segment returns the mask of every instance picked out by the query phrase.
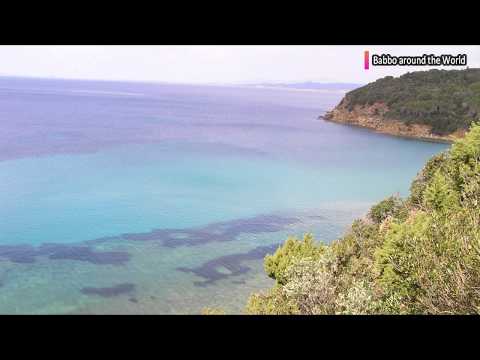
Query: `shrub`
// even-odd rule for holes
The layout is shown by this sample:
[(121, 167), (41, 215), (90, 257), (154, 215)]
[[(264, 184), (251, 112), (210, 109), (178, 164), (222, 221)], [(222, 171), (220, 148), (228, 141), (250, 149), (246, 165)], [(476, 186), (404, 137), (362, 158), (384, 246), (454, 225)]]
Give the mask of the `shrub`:
[(418, 286), (413, 275), (415, 265), (413, 259), (415, 247), (415, 243), (419, 241), (424, 234), (428, 221), (424, 213), (418, 213), (409, 218), (405, 223), (399, 224), (393, 224), (386, 236), (384, 244), (375, 252), (375, 270), (379, 276), (378, 280), (378, 284), (382, 287), (386, 294), (395, 293), (397, 294), (408, 303), (415, 297), (418, 290)]
[(330, 268), (333, 260), (330, 254), (326, 254), (319, 259), (315, 260), (308, 258), (303, 258), (292, 264), (287, 270), (287, 275), (288, 281), (284, 287), (284, 291), (287, 297), (296, 304), (300, 314), (308, 315), (323, 314), (334, 314), (336, 310), (337, 284), (337, 280)]
[(431, 180), (436, 172), (440, 169), (445, 166), (447, 159), (447, 154), (443, 152), (434, 156), (428, 161), (421, 171), (413, 181), (410, 188), (410, 195), (408, 199), (407, 198), (407, 203), (415, 207), (420, 207), (423, 203), (423, 196), (425, 189), (427, 185)]
[(430, 183), (426, 187), (424, 193), (424, 204), (426, 207), (435, 211), (443, 212), (447, 210), (457, 209), (459, 202), (458, 193), (453, 189), (453, 185), (447, 179), (440, 171), (437, 171), (434, 176)]
[(428, 236), (416, 246), (415, 253), (417, 267), (415, 273), (416, 281), (422, 290), (417, 299), (418, 307), (423, 313), (440, 314), (478, 314), (480, 309), (480, 232), (479, 228), (480, 220), (480, 213), (478, 209), (461, 209), (450, 213), (446, 216), (433, 216)]
[(391, 196), (381, 201), (377, 204), (372, 207), (368, 215), (370, 219), (377, 224), (379, 224), (384, 221), (388, 217), (396, 217), (400, 215), (400, 211), (404, 208), (403, 206), (403, 202), (400, 198), (395, 196)]
[(364, 280), (355, 280), (345, 293), (340, 293), (337, 300), (337, 306), (340, 310), (336, 313), (339, 314), (350, 315), (373, 314), (379, 311), (379, 307), (374, 299), (374, 294), (370, 283)]
[(322, 253), (324, 248), (322, 245), (315, 245), (312, 234), (305, 234), (303, 240), (299, 240), (294, 237), (290, 237), (283, 245), (279, 247), (273, 255), (266, 255), (264, 263), (265, 270), (268, 276), (276, 280), (278, 284), (284, 284), (286, 281), (286, 276), (285, 272), (287, 268), (297, 260), (303, 258), (318, 259)]
[(259, 293), (251, 295), (246, 305), (245, 313), (251, 315), (288, 315), (299, 314), (299, 311), (295, 303), (287, 297), (282, 287), (277, 285), (264, 294)]

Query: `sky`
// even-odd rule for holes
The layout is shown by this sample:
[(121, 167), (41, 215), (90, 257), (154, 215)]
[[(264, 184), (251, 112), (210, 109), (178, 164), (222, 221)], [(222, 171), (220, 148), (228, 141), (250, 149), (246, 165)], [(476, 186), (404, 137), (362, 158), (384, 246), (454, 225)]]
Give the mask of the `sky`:
[[(410, 71), (427, 70), (427, 67), (390, 67), (370, 66), (369, 71), (363, 68), (363, 51), (369, 50), (370, 54), (411, 55), (436, 54), (467, 54), (469, 67), (480, 67), (480, 46), (317, 46), (272, 46), (266, 45), (244, 46), (125, 46), (54, 46), (46, 45), (24, 46), (0, 46), (0, 76), (18, 76), (58, 78), (142, 81), (157, 82), (186, 83), (225, 84), (304, 82), (328, 82), (367, 83), (388, 75), (397, 76)], [(460, 69), (463, 67), (442, 67), (446, 69)]]

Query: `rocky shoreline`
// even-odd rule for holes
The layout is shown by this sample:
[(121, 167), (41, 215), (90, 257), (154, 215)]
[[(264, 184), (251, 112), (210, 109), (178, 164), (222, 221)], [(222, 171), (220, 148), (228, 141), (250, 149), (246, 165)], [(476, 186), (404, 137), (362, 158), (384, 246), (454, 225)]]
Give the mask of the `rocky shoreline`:
[(416, 124), (412, 124), (408, 125), (401, 121), (393, 119), (385, 119), (384, 114), (388, 111), (388, 107), (382, 103), (378, 103), (368, 106), (355, 105), (353, 109), (349, 109), (345, 103), (345, 100), (342, 101), (337, 107), (330, 111), (320, 118), (327, 121), (366, 128), (380, 133), (397, 136), (435, 142), (450, 143), (459, 138), (465, 136), (465, 131), (457, 131), (449, 135), (443, 136), (432, 134), (431, 129), (428, 125)]

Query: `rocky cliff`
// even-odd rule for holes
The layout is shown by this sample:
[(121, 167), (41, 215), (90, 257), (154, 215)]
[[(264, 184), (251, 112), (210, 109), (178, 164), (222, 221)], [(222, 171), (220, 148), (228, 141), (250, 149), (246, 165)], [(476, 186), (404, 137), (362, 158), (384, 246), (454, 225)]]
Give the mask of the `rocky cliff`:
[(325, 120), (343, 124), (352, 125), (370, 129), (381, 133), (405, 137), (416, 138), (429, 141), (451, 142), (457, 138), (464, 137), (465, 130), (458, 130), (453, 133), (443, 136), (432, 133), (432, 128), (428, 125), (409, 123), (402, 121), (384, 117), (389, 110), (384, 103), (378, 102), (371, 105), (358, 105), (350, 106), (345, 97), (340, 104), (331, 111), (327, 112), (322, 118)]

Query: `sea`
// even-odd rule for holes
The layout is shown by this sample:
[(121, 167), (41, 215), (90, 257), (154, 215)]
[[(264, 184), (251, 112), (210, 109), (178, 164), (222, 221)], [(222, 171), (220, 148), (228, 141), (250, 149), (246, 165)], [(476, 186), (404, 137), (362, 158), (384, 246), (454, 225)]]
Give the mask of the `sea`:
[(232, 314), (243, 313), (249, 294), (266, 291), (274, 282), (263, 271), (263, 258), (291, 236), (299, 237), (311, 232), (318, 242), (328, 243), (342, 236), (354, 219), (365, 216), (371, 205), (391, 195), (407, 196), (411, 181), (430, 157), (446, 149), (447, 145), (400, 138), (324, 121), (319, 117), (339, 102), (347, 90), (340, 86), (310, 89), (264, 86), (172, 84), (0, 77), (0, 314), (198, 314), (206, 307), (221, 308)]

